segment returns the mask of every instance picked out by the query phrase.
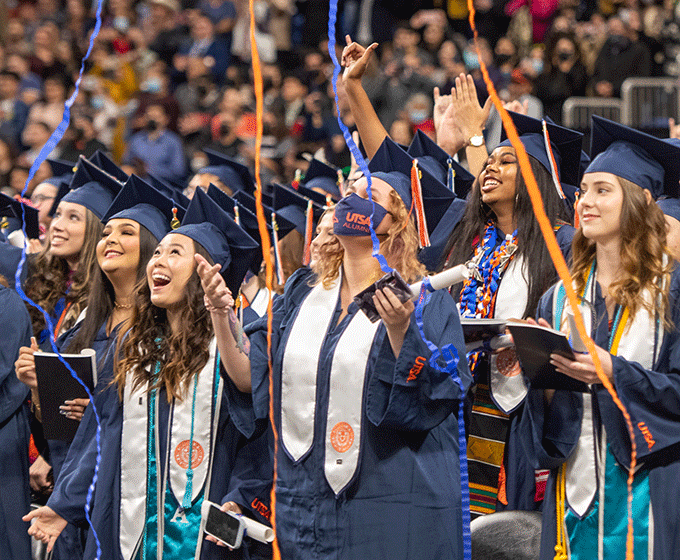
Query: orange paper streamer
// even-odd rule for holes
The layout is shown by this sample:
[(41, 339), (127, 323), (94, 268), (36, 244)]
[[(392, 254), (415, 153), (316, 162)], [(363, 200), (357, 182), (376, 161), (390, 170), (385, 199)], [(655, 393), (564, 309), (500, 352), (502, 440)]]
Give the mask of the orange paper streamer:
[(271, 502), (270, 506), (271, 512), (270, 521), (275, 537), (272, 543), (273, 553), (273, 560), (281, 560), (280, 551), (276, 534), (276, 494), (278, 435), (275, 423), (273, 396), (272, 339), (273, 317), (272, 297), (273, 291), (273, 269), (270, 252), (270, 242), (264, 210), (262, 203), (262, 187), (260, 173), (262, 136), (263, 136), (263, 82), (262, 73), (255, 35), (256, 27), (254, 9), (254, 0), (249, 0), (250, 29), (251, 54), (253, 70), (256, 105), (255, 174), (256, 184), (255, 192), (258, 227), (262, 244), (263, 258), (265, 262), (265, 273), (266, 285), (270, 295), (267, 308), (267, 339), (269, 374), (269, 411), (270, 421), (274, 437), (274, 461), (272, 490), (270, 496)]
[(578, 332), (581, 338), (585, 343), (594, 364), (598, 378), (607, 390), (624, 417), (628, 429), (631, 442), (631, 460), (627, 478), (628, 501), (628, 527), (626, 547), (626, 560), (633, 560), (632, 484), (636, 465), (636, 445), (631, 417), (618, 396), (610, 380), (604, 373), (594, 342), (587, 334), (578, 303), (578, 298), (573, 287), (572, 279), (548, 218), (545, 212), (542, 197), (535, 178), (532, 172), (528, 155), (520, 139), (511, 117), (500, 100), (483, 61), (478, 44), (478, 35), (474, 21), (475, 11), (472, 0), (468, 0), (469, 20), (474, 36), (476, 50), (484, 80), (491, 98), (502, 119), (507, 136), (515, 150), (522, 175), (525, 181), (535, 214), (551, 258), (560, 278), (564, 285), (567, 296), (573, 311)]

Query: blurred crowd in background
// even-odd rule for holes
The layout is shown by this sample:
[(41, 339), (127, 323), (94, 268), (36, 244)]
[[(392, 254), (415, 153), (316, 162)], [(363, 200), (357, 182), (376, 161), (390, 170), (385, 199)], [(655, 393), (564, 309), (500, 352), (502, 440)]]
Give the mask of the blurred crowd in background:
[[(102, 26), (94, 44), (72, 109), (69, 129), (49, 157), (71, 161), (102, 148), (129, 171), (144, 176), (149, 173), (180, 186), (207, 162), (205, 147), (216, 149), (253, 167), (255, 136), (255, 104), (250, 53), (248, 1), (244, 0), (107, 0), (103, 3)], [(481, 56), (502, 99), (523, 101), (531, 117), (549, 116), (560, 124), (564, 99), (573, 96), (619, 97), (623, 80), (632, 76), (680, 75), (680, 6), (670, 0), (474, 0)], [(366, 45), (376, 41), (380, 47), (362, 81), (386, 129), (394, 140), (406, 146), (417, 129), (434, 134), (432, 88), (448, 91), (461, 71), (475, 76), (481, 102), (487, 96), (470, 30), (466, 0), (339, 0), (337, 35), (339, 55), (347, 36)], [(337, 106), (334, 101), (327, 31), (329, 4), (327, 0), (255, 0), (256, 36), (264, 81), (263, 185), (274, 180), (289, 184), (298, 169), (304, 172), (312, 154), (342, 169), (351, 163), (337, 120), (337, 110), (350, 129), (354, 128), (340, 80)], [(0, 185), (8, 195), (19, 193), (40, 150), (62, 120), (65, 101), (70, 97), (95, 24), (96, 0), (6, 0), (0, 4)], [(38, 169), (31, 187), (40, 183), (49, 170)]]

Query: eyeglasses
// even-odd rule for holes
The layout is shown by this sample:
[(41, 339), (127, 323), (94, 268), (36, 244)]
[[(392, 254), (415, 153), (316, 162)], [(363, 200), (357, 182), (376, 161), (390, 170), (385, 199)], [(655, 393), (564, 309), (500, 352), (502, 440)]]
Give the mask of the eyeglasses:
[(35, 195), (35, 196), (31, 198), (31, 202), (37, 205), (41, 204), (42, 202), (50, 200), (54, 200), (56, 198), (55, 196), (39, 195)]

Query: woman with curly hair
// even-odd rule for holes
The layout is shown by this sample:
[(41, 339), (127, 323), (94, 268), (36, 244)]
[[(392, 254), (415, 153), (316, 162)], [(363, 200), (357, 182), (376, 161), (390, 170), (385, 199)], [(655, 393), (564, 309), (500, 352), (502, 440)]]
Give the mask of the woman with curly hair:
[[(313, 269), (300, 269), (287, 282), (284, 295), (275, 301), (271, 345), (273, 368), (273, 414), (279, 439), (276, 479), (276, 528), (282, 558), (291, 559), (462, 558), (462, 520), (456, 411), (470, 381), (458, 314), (447, 292), (434, 292), (422, 310), (423, 336), (436, 346), (450, 345), (452, 353), (464, 358), (451, 365), (451, 374), (439, 370), (428, 361), (432, 354), (422, 337), (410, 298), (404, 303), (388, 288), (377, 290), (372, 300), (380, 317), (373, 323), (352, 299), (384, 275), (372, 251), (370, 217), (380, 245), (380, 255), (409, 283), (423, 277), (424, 268), (418, 260), (418, 230), (411, 209), (411, 183), (406, 175), (394, 171), (373, 173), (371, 189), (374, 208), (367, 198), (367, 179), (355, 182), (355, 191), (338, 202), (334, 210), (333, 229), (335, 240), (316, 252)], [(249, 325), (245, 337), (232, 316), (211, 314), (231, 389), (230, 407), (240, 429), (248, 435), (266, 425), (269, 409), (267, 331), (267, 317)], [(233, 298), (214, 270), (199, 264), (207, 299), (215, 309), (230, 307)], [(423, 197), (449, 190), (442, 184), (433, 185), (423, 179)], [(428, 225), (434, 228), (438, 217), (428, 212)]]
[[(137, 285), (131, 319), (122, 326), (114, 362), (114, 381), (97, 402), (104, 423), (101, 466), (92, 506), (93, 524), (103, 551), (112, 558), (138, 559), (159, 557), (168, 560), (238, 558), (204, 540), (200, 527), (202, 501), (227, 502), (232, 510), (250, 509), (252, 515), (263, 523), (271, 477), (266, 435), (243, 451), (247, 440), (234, 429), (218, 369), (219, 363), (209, 313), (204, 306), (204, 296), (193, 255), (198, 254), (217, 266), (232, 289), (238, 288), (258, 246), (206, 194), (199, 190), (189, 206), (181, 226), (164, 236), (146, 266), (146, 277)], [(44, 508), (37, 518), (29, 532), (51, 546), (66, 520)], [(75, 458), (84, 468), (74, 468), (68, 476), (79, 479), (76, 486), (91, 483), (96, 447), (94, 441), (84, 449), (88, 459)], [(97, 542), (91, 531), (85, 547), (84, 559), (96, 558)], [(67, 493), (62, 493), (62, 506), (70, 506)]]
[[(628, 504), (627, 481), (632, 449), (624, 417), (597, 375), (591, 355), (578, 353), (573, 361), (554, 354), (550, 356), (558, 371), (587, 385), (585, 392), (530, 389), (520, 429), (526, 447), (542, 468), (550, 469), (543, 512), (541, 559), (564, 558), (620, 558), (626, 546), (626, 509), (632, 507), (635, 558), (675, 559), (680, 541), (679, 488), (680, 402), (680, 305), (680, 274), (667, 249), (664, 215), (653, 199), (664, 193), (674, 197), (678, 189), (680, 149), (656, 138), (593, 116), (592, 162), (583, 176), (577, 210), (581, 222), (573, 241), (572, 279), (587, 332), (594, 341), (603, 373), (611, 381), (633, 424), (638, 466), (632, 482), (632, 504)], [(567, 316), (571, 309), (562, 284), (558, 282), (541, 300), (537, 311), (542, 325), (569, 331)]]

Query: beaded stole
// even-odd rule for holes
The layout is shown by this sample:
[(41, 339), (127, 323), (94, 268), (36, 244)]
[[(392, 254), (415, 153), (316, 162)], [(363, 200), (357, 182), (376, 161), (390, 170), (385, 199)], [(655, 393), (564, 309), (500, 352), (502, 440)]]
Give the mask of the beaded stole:
[[(475, 352), (468, 355), (470, 369), (475, 377), (475, 387), (469, 434), (468, 449), (470, 500), (470, 510), (473, 518), (496, 511), (499, 490), (505, 477), (503, 466), (504, 449), (508, 430), (508, 416), (499, 409), (490, 397), (488, 367), (478, 368), (482, 352)], [(497, 245), (497, 233), (495, 224), (488, 222), (482, 239), (468, 265), (472, 273), (464, 282), (460, 301), (461, 317), (493, 318), (500, 280), (517, 251), (516, 231), (511, 235), (507, 235), (501, 244)], [(500, 488), (502, 501), (505, 488)]]

